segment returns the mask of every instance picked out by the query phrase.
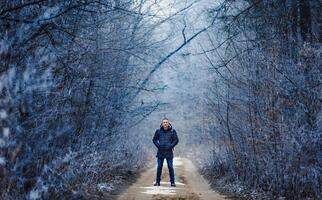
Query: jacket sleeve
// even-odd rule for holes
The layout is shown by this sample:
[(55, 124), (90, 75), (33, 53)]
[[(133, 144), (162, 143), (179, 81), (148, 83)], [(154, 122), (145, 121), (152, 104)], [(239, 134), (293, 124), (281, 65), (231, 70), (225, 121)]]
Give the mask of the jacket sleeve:
[(173, 148), (178, 144), (179, 140), (177, 134), (175, 130), (173, 130), (173, 139), (171, 143), (171, 148)]
[(154, 135), (153, 140), (154, 145), (158, 148), (160, 148), (159, 139), (159, 135), (158, 130), (156, 130)]

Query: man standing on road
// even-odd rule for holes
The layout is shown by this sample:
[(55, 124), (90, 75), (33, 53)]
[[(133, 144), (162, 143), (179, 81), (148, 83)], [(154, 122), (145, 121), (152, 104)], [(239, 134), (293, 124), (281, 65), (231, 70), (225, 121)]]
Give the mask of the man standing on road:
[(163, 119), (159, 129), (157, 129), (155, 133), (153, 138), (153, 142), (158, 149), (156, 157), (157, 157), (157, 172), (156, 181), (154, 185), (155, 186), (160, 186), (161, 176), (164, 158), (166, 158), (167, 164), (169, 171), (171, 187), (176, 187), (175, 182), (173, 163), (173, 149), (177, 144), (179, 140), (176, 131), (172, 127), (172, 126), (169, 122), (168, 118), (163, 118)]

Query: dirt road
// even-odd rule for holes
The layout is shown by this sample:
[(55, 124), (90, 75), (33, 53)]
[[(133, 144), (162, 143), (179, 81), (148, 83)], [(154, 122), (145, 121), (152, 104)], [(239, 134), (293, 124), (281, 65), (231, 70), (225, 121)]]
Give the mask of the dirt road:
[(164, 162), (161, 181), (161, 186), (152, 186), (155, 180), (156, 172), (156, 166), (151, 168), (143, 173), (133, 185), (126, 190), (123, 194), (118, 197), (118, 200), (221, 200), (229, 198), (219, 194), (210, 189), (208, 182), (198, 173), (197, 169), (191, 161), (185, 158), (176, 157), (174, 158), (175, 178), (177, 187), (170, 187), (169, 175), (167, 165), (165, 160)]

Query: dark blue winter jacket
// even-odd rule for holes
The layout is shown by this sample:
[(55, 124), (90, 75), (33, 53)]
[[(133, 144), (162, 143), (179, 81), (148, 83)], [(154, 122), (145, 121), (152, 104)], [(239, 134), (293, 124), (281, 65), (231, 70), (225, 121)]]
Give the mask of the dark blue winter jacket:
[(171, 124), (169, 122), (169, 128), (166, 130), (163, 129), (162, 124), (161, 124), (159, 129), (156, 130), (153, 138), (153, 142), (158, 149), (156, 157), (161, 158), (173, 158), (173, 149), (177, 144), (179, 140), (176, 132), (175, 129), (173, 129)]

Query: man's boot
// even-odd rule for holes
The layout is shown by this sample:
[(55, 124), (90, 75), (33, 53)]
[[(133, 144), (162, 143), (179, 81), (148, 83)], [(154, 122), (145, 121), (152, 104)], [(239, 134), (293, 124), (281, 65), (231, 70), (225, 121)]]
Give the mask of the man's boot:
[(161, 183), (158, 182), (154, 183), (154, 186), (160, 186), (160, 184)]

